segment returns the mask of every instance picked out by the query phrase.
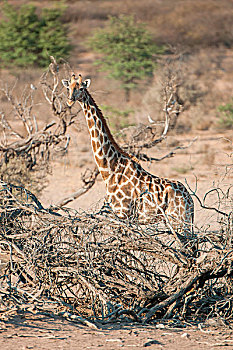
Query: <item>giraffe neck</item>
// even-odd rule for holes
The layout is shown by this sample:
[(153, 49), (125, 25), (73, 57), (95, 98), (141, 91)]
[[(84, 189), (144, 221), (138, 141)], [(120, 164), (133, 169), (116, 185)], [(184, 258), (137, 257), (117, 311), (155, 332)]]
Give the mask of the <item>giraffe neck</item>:
[(119, 164), (121, 157), (124, 156), (131, 158), (131, 156), (124, 152), (118, 145), (114, 139), (109, 129), (105, 119), (102, 113), (95, 102), (90, 93), (86, 91), (85, 96), (81, 102), (79, 101), (85, 115), (91, 139), (91, 143), (95, 161), (104, 180), (107, 180), (110, 175), (115, 172)]

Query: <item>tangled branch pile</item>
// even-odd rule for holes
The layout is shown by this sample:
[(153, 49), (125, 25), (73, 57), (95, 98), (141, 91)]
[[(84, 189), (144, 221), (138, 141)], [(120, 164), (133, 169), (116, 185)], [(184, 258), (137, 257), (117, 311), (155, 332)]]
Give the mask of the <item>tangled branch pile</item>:
[(172, 234), (155, 225), (142, 226), (119, 220), (106, 207), (96, 214), (81, 213), (59, 208), (45, 209), (34, 195), (25, 189), (2, 182), (0, 194), (0, 244), (2, 261), (0, 279), (1, 317), (7, 317), (21, 310), (67, 315), (74, 320), (80, 320), (88, 324), (111, 322), (129, 318), (139, 322), (147, 322), (153, 319), (169, 319), (202, 320), (210, 316), (220, 315), (226, 322), (231, 320), (233, 315), (233, 302), (231, 280), (233, 275), (232, 222), (232, 213), (221, 216), (223, 232), (205, 232), (205, 236), (199, 235), (199, 259), (186, 257), (178, 247)]

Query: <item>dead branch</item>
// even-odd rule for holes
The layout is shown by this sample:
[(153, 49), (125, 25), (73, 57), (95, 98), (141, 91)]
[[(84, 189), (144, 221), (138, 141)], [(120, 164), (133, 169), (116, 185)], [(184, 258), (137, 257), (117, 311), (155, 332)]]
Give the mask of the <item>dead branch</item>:
[(192, 141), (187, 144), (189, 145), (183, 146), (179, 146), (175, 147), (175, 148), (165, 155), (159, 158), (152, 157), (147, 155), (147, 154), (139, 152), (135, 154), (136, 158), (142, 161), (146, 161), (151, 162), (155, 161), (158, 162), (163, 160), (167, 158), (171, 158), (175, 156), (177, 150), (181, 150), (186, 149), (192, 146), (192, 145), (197, 139), (197, 137), (195, 137)]
[(143, 323), (147, 323), (155, 314), (156, 312), (165, 308), (166, 308), (171, 305), (190, 291), (193, 287), (193, 286), (199, 282), (199, 284), (197, 288), (201, 286), (208, 280), (209, 280), (222, 277), (226, 275), (231, 276), (233, 275), (233, 271), (229, 275), (228, 270), (223, 268), (217, 273), (213, 273), (213, 270), (209, 270), (201, 273), (197, 271), (196, 275), (189, 277), (189, 279), (181, 285), (180, 289), (175, 293), (166, 299), (150, 309), (148, 313), (147, 312), (146, 317), (143, 322)]
[[(5, 111), (0, 111), (0, 125), (1, 129), (0, 142), (0, 160), (1, 178), (6, 181), (22, 185), (22, 184), (37, 188), (40, 181), (42, 186), (45, 182), (45, 178), (49, 170), (49, 165), (51, 157), (58, 152), (63, 154), (67, 152), (70, 140), (69, 136), (67, 133), (68, 127), (74, 123), (74, 119), (80, 111), (71, 114), (66, 104), (64, 93), (62, 91), (59, 74), (59, 66), (53, 56), (51, 56), (51, 63), (48, 69), (41, 77), (41, 83), (42, 89), (45, 99), (50, 105), (52, 114), (56, 119), (40, 126), (36, 113), (35, 95), (38, 89), (31, 87), (26, 87), (23, 91), (20, 98), (15, 96), (16, 82), (11, 89), (6, 83), (2, 85), (1, 91), (11, 106)], [(32, 180), (33, 176), (36, 179)], [(10, 114), (8, 110), (12, 111)]]
[[(231, 217), (231, 212), (230, 214), (222, 211), (219, 208), (213, 207), (208, 206), (204, 204), (207, 198), (210, 194), (214, 192), (217, 194), (219, 201), (219, 206), (223, 199), (219, 197), (222, 195), (225, 196), (221, 189), (217, 188), (214, 188), (206, 192), (204, 197), (203, 200), (203, 202), (197, 194), (196, 195), (196, 190), (192, 190), (186, 180), (186, 184), (192, 196), (194, 196), (197, 200), (201, 208), (214, 211), (217, 213), (227, 217)], [(231, 185), (230, 188), (228, 190), (231, 188)]]
[(190, 142), (187, 146), (179, 146), (175, 148), (163, 157), (159, 158), (151, 157), (142, 151), (145, 149), (150, 149), (157, 145), (165, 140), (169, 131), (175, 128), (178, 118), (183, 109), (184, 102), (181, 99), (179, 95), (179, 84), (176, 77), (172, 76), (165, 82), (163, 90), (164, 102), (163, 113), (164, 111), (164, 128), (159, 137), (157, 137), (156, 129), (157, 125), (151, 120), (149, 125), (139, 125), (137, 129), (134, 132), (131, 138), (122, 148), (133, 155), (139, 160), (152, 162), (155, 161), (162, 161), (163, 159), (170, 158), (174, 156), (176, 151), (180, 149), (185, 149), (191, 146), (194, 141), (195, 143), (196, 138)]

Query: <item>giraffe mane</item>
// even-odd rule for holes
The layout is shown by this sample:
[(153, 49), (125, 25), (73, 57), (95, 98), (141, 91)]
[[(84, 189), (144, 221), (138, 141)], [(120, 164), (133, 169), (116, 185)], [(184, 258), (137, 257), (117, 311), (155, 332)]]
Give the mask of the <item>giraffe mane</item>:
[(104, 117), (102, 112), (98, 106), (94, 99), (88, 91), (86, 90), (87, 93), (91, 101), (95, 107), (100, 117), (106, 132), (109, 138), (109, 139), (117, 150), (122, 154), (127, 157), (132, 159), (134, 161), (139, 164), (140, 163), (138, 159), (134, 156), (126, 152), (118, 145), (113, 136), (107, 124), (105, 117)]

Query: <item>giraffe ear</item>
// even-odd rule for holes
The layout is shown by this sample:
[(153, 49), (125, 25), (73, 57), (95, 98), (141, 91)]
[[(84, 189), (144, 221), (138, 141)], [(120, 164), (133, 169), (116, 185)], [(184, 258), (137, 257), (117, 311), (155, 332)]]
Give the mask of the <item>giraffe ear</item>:
[(89, 88), (89, 87), (91, 83), (91, 79), (86, 79), (82, 84), (85, 88)]
[(63, 78), (62, 83), (64, 86), (64, 87), (69, 88), (69, 81), (64, 79)]

